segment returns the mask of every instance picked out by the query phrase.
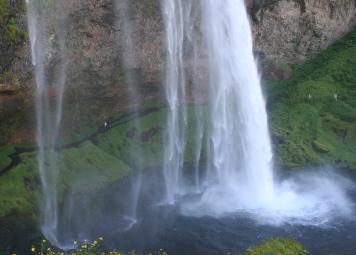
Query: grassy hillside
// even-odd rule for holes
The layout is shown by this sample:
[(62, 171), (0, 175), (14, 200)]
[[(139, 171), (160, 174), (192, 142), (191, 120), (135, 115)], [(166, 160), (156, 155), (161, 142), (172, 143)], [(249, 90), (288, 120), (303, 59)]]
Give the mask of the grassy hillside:
[(329, 163), (343, 168), (356, 169), (356, 47), (356, 28), (350, 33), (306, 64), (293, 67), (292, 78), (286, 82), (268, 81), (267, 86), (268, 108), (270, 116), (271, 129), (276, 152), (277, 162), (284, 167), (293, 168)]
[[(166, 124), (166, 108), (156, 108), (155, 110), (141, 116), (129, 115), (110, 122), (110, 128), (104, 130), (103, 126), (96, 129), (91, 129), (85, 134), (73, 136), (62, 143), (63, 149), (51, 153), (47, 152), (45, 166), (50, 169), (51, 159), (58, 159), (60, 175), (56, 179), (60, 190), (59, 195), (60, 201), (64, 191), (69, 189), (75, 193), (89, 193), (104, 189), (113, 183), (127, 176), (133, 168), (147, 169), (155, 167), (159, 169), (163, 162), (162, 142), (165, 134), (163, 128)], [(37, 158), (34, 152), (23, 153), (19, 154), (19, 164), (5, 172), (1, 173), (12, 162), (11, 155), (16, 152), (15, 147), (9, 145), (0, 149), (0, 203), (6, 206), (0, 207), (0, 218), (12, 212), (25, 213), (36, 211), (38, 203), (39, 182)], [(185, 155), (185, 159), (188, 164), (194, 160), (195, 132), (194, 112), (192, 107), (188, 107), (187, 149)], [(36, 191), (36, 197), (29, 197), (34, 195), (32, 191)]]

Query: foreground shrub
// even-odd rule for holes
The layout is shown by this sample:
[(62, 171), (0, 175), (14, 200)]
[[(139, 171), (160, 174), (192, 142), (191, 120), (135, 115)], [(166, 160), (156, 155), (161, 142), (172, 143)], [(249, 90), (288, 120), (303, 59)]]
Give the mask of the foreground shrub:
[(259, 244), (253, 248), (249, 248), (244, 254), (245, 255), (307, 255), (308, 253), (303, 247), (302, 245), (297, 242), (293, 240), (284, 239), (280, 238), (276, 238), (278, 239), (274, 239), (268, 240), (260, 244)]
[[(76, 241), (73, 241), (73, 249), (68, 251), (59, 250), (51, 246), (47, 240), (42, 240), (41, 244), (37, 246), (33, 245), (30, 249), (31, 253), (35, 255), (141, 255), (141, 252), (131, 251), (126, 253), (118, 250), (104, 251), (101, 246), (102, 240), (103, 242), (103, 237), (99, 237), (98, 239), (90, 242), (86, 241), (80, 243)], [(148, 253), (151, 255), (167, 255), (167, 253), (161, 249), (156, 252)]]
[[(47, 240), (43, 240), (39, 245), (30, 247), (30, 252), (34, 255), (141, 255), (145, 254), (150, 255), (169, 255), (161, 249), (155, 252), (142, 253), (135, 251), (131, 251), (126, 253), (118, 250), (105, 251), (101, 246), (103, 239), (102, 237), (97, 238), (99, 239), (90, 242), (86, 241), (79, 243), (77, 241), (73, 241), (73, 249), (69, 251), (65, 251), (59, 250), (51, 246)], [(254, 247), (248, 249), (243, 255), (308, 255), (309, 253), (305, 250), (303, 246), (296, 241), (287, 239), (279, 238), (271, 239), (263, 242)], [(199, 255), (205, 255), (203, 254), (196, 254)], [(16, 253), (11, 254), (16, 255)]]

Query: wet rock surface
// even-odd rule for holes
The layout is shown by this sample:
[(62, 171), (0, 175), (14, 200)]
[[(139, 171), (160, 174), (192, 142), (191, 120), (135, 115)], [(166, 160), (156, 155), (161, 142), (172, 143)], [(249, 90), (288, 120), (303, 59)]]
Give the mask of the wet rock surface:
[[(64, 126), (68, 129), (64, 133), (69, 133), (80, 130), (82, 126), (89, 125), (108, 118), (141, 101), (162, 99), (163, 89), (162, 81), (165, 57), (164, 46), (164, 28), (160, 1), (156, 0), (143, 1), (95, 0), (86, 1), (78, 0), (74, 1), (65, 1), (57, 6), (46, 5), (48, 15), (46, 36), (49, 44), (46, 45), (48, 82), (50, 88), (59, 78), (55, 75), (60, 63), (59, 48), (56, 44), (58, 33), (55, 28), (61, 23), (65, 42), (67, 67)], [(250, 14), (257, 54), (261, 62), (262, 72), (265, 78), (285, 80), (289, 78), (289, 70), (286, 64), (303, 62), (347, 32), (355, 23), (356, 9), (354, 0), (245, 0)], [(10, 44), (0, 41), (0, 48), (8, 47), (6, 51), (2, 50), (0, 73), (1, 130), (7, 130), (6, 120), (12, 116), (4, 112), (13, 113), (15, 107), (19, 114), (33, 108), (34, 80), (32, 76), (33, 70), (30, 59), (30, 47), (27, 36), (22, 37), (18, 35), (17, 40)], [(27, 31), (24, 1), (11, 1), (10, 13), (2, 19), (17, 25), (18, 30)], [(2, 144), (15, 139), (18, 130), (30, 137), (33, 132), (33, 126), (24, 118), (16, 122), (12, 132), (1, 140)], [(128, 88), (133, 82), (142, 95), (129, 103), (130, 93)], [(186, 57), (188, 66), (190, 54), (187, 48)], [(199, 7), (199, 1), (194, 1), (193, 8)], [(201, 53), (201, 66), (206, 60)], [(197, 15), (192, 10), (192, 17), (198, 19)], [(56, 94), (54, 90), (49, 89), (51, 96)], [(203, 74), (196, 79), (205, 79)], [(61, 11), (53, 12), (54, 7)], [(23, 11), (15, 12), (18, 8)], [(7, 31), (0, 31), (3, 35)]]

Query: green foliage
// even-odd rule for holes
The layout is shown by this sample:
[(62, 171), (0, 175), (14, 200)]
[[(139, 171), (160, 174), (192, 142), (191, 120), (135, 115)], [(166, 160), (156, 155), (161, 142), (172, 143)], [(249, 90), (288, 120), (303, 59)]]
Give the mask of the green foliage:
[(293, 67), (293, 72), (291, 80), (286, 82), (276, 81), (267, 82), (267, 89), (268, 107), (270, 114), (271, 129), (276, 151), (277, 162), (284, 167), (293, 168), (330, 163), (340, 167), (356, 169), (356, 160), (354, 156), (356, 152), (356, 52), (356, 28), (351, 33), (321, 53), (314, 59), (303, 65)]
[[(21, 25), (17, 23), (16, 16), (24, 12), (25, 8), (24, 5), (24, 1), (19, 1), (12, 3), (8, 0), (0, 0), (0, 28), (6, 28), (4, 29), (0, 29), (0, 43), (4, 44), (6, 49), (9, 45), (18, 44), (23, 41), (26, 37), (27, 33), (25, 28)], [(0, 47), (1, 49), (1, 44)]]
[[(95, 255), (138, 255), (143, 254), (137, 251), (123, 252), (118, 250), (104, 251), (102, 247), (102, 243), (104, 240), (103, 236), (99, 238), (90, 242), (86, 241), (80, 243), (74, 240), (73, 243), (73, 249), (68, 251), (63, 251), (51, 246), (47, 240), (42, 240), (39, 246), (33, 245), (29, 250), (32, 254), (37, 255)], [(167, 255), (167, 253), (161, 249), (156, 252), (150, 252), (149, 255)]]
[(252, 248), (250, 248), (243, 254), (246, 255), (307, 255), (308, 253), (303, 247), (302, 245), (295, 241), (286, 239), (278, 238), (274, 239), (272, 239), (264, 242)]
[(7, 0), (0, 0), (0, 26), (1, 26), (4, 19), (9, 13), (10, 8), (9, 1)]
[[(57, 249), (51, 246), (47, 240), (42, 240), (39, 245), (33, 245), (29, 250), (32, 254), (37, 255), (76, 255), (74, 254), (86, 255), (138, 255), (143, 253), (135, 251), (131, 251), (126, 253), (117, 250), (105, 251), (102, 248), (103, 237), (99, 237), (99, 238), (90, 242), (87, 241), (80, 243), (74, 240), (73, 243), (73, 250), (65, 251), (65, 252)], [(308, 255), (309, 253), (304, 249), (302, 245), (297, 242), (293, 240), (286, 239), (280, 238), (268, 240), (252, 248), (247, 249), (244, 255)], [(153, 252), (149, 252), (149, 254), (156, 255), (168, 255), (165, 251), (161, 249), (157, 251)]]
[(10, 18), (7, 24), (6, 29), (4, 34), (5, 42), (5, 43), (10, 44), (17, 44), (19, 43), (25, 39), (27, 34), (26, 31), (16, 24), (15, 20), (14, 18)]

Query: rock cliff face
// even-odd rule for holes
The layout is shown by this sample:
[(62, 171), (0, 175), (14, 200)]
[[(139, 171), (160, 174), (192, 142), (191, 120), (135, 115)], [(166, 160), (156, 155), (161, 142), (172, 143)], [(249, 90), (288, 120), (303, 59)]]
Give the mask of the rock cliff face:
[[(277, 67), (285, 63), (300, 63), (311, 57), (321, 50), (325, 48), (341, 36), (350, 30), (356, 24), (356, 1), (352, 0), (272, 0), (268, 1), (258, 0), (253, 1), (248, 1), (251, 15), (255, 39), (256, 49), (260, 54), (265, 63), (267, 70), (267, 74), (273, 78), (285, 78), (276, 76), (271, 67)], [(273, 63), (274, 65), (269, 65), (265, 62)]]
[[(71, 131), (78, 130), (82, 127), (109, 118), (137, 100), (160, 99), (162, 94), (162, 72), (164, 68), (164, 28), (160, 0), (78, 0), (72, 1), (66, 0), (61, 7), (66, 16), (65, 29), (65, 43), (67, 51), (67, 85), (64, 121)], [(284, 79), (288, 78), (288, 72), (284, 69), (284, 64), (302, 62), (337, 39), (356, 24), (356, 1), (349, 0), (246, 0), (251, 19), (255, 39), (256, 51), (260, 57), (265, 77), (269, 78)], [(31, 138), (32, 130), (31, 122), (25, 118), (32, 109), (34, 81), (32, 74), (28, 36), (23, 35), (18, 31), (26, 31), (26, 20), (24, 8), (24, 0), (0, 0), (0, 14), (1, 26), (9, 28), (0, 30), (0, 38), (4, 38), (6, 31), (17, 31), (15, 39), (11, 41), (0, 40), (1, 58), (7, 61), (0, 61), (0, 131), (3, 135), (0, 140), (0, 144), (28, 142)], [(48, 44), (47, 74), (53, 74), (59, 64), (58, 49), (55, 43), (56, 32), (53, 23), (47, 34)], [(134, 83), (143, 95), (133, 100), (128, 89), (129, 83)], [(52, 76), (47, 86), (51, 86), (58, 77)], [(54, 89), (48, 96), (56, 96)], [(11, 6), (1, 3), (10, 2)], [(50, 9), (59, 7), (46, 6)], [(15, 13), (14, 8), (21, 8)], [(10, 10), (6, 12), (1, 9)]]

